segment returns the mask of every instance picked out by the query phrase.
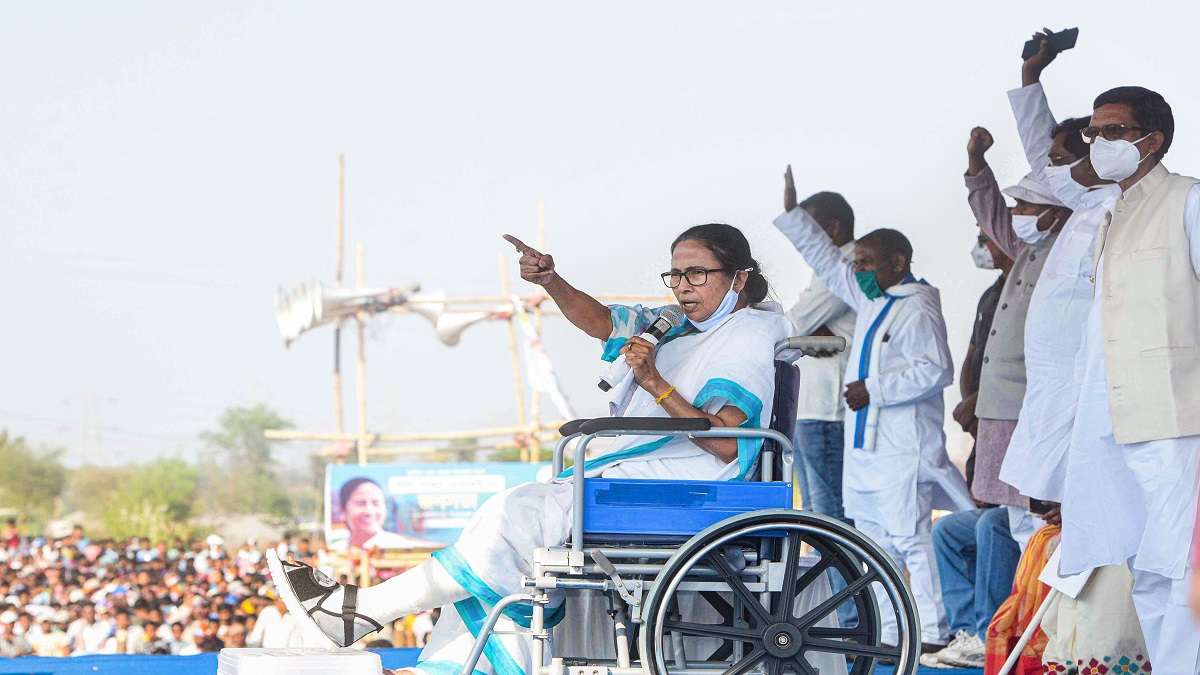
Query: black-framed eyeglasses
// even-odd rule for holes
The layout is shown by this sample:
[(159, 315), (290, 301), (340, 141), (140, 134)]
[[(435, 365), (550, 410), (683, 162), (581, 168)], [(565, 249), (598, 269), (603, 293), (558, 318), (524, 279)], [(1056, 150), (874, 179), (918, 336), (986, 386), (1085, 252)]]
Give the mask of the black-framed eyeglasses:
[(706, 283), (709, 273), (730, 271), (726, 268), (714, 268), (710, 269), (699, 267), (692, 267), (682, 271), (675, 271), (665, 272), (660, 275), (665, 285), (670, 288), (676, 288), (680, 285), (681, 279), (686, 278), (688, 282), (691, 286), (701, 286)]
[(1100, 127), (1090, 126), (1082, 130), (1081, 133), (1084, 143), (1091, 144), (1098, 136), (1102, 136), (1105, 140), (1114, 141), (1119, 140), (1123, 138), (1132, 131), (1146, 131), (1141, 127), (1122, 124), (1108, 124)]

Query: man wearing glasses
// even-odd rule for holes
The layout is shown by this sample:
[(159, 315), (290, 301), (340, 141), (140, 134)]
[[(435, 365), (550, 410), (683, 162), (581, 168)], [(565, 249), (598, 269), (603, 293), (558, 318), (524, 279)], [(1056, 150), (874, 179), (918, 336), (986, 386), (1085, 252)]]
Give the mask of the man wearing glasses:
[[(1106, 91), (1096, 98), (1090, 124), (1083, 132), (1095, 176), (1118, 185), (1121, 193), (1097, 233), (1095, 268), (1090, 278), (1095, 288), (1077, 361), (1082, 383), (1072, 434), (1063, 504), (1062, 573), (1072, 574), (1103, 565), (1130, 563), (1134, 579), (1134, 601), (1155, 673), (1195, 673), (1200, 671), (1200, 635), (1186, 608), (1190, 539), (1196, 512), (1197, 468), (1200, 450), (1200, 180), (1169, 172), (1160, 162), (1172, 143), (1174, 124), (1171, 108), (1160, 94), (1141, 87), (1126, 86)], [(1080, 164), (1072, 173), (1085, 175)]]

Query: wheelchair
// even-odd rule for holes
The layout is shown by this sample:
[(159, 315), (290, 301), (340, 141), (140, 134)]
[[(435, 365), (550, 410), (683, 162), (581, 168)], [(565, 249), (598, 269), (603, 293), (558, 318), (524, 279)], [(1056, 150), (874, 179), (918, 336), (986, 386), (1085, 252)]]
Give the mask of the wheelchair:
[[(746, 673), (816, 675), (813, 655), (845, 661), (847, 675), (867, 675), (877, 663), (893, 663), (897, 675), (916, 673), (921, 640), (915, 605), (905, 581), (890, 557), (868, 537), (836, 519), (792, 508), (793, 435), (800, 375), (790, 356), (845, 349), (843, 338), (789, 338), (776, 345), (776, 388), (770, 429), (711, 428), (707, 419), (641, 418), (604, 418), (575, 420), (562, 425), (553, 460), (555, 475), (561, 475), (567, 448), (573, 446), (574, 467), (583, 467), (587, 447), (594, 438), (630, 435), (754, 439), (764, 441), (754, 468), (745, 481), (693, 481), (586, 478), (581, 470), (574, 473), (571, 537), (565, 546), (535, 550), (533, 576), (523, 580), (524, 591), (500, 598), (491, 609), (461, 674), (471, 675), (506, 608), (516, 603), (533, 604), (529, 628), (506, 631), (531, 638), (532, 675), (742, 675)], [(602, 655), (547, 653), (553, 643), (547, 620), (553, 595), (588, 596), (605, 606), (612, 643)], [(897, 645), (882, 643), (880, 596), (886, 598), (898, 626)]]

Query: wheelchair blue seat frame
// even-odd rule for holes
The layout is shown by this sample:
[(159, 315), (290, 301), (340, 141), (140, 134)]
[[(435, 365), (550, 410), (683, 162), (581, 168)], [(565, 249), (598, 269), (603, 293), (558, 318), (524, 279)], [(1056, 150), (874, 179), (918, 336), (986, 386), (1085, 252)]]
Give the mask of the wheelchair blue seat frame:
[(689, 537), (729, 517), (765, 509), (791, 508), (793, 500), (792, 483), (786, 482), (701, 481), (593, 478), (585, 481), (583, 530), (586, 541), (601, 537), (609, 541), (649, 541), (665, 538)]

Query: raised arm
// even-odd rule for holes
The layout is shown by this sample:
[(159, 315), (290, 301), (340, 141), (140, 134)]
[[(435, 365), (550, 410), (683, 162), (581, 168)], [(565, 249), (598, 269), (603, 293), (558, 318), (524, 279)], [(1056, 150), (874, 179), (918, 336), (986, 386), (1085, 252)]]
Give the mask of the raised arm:
[(1048, 165), (1053, 132), (1057, 125), (1040, 81), (1041, 73), (1058, 55), (1048, 40), (1043, 39), (1039, 51), (1023, 62), (1021, 70), (1022, 87), (1009, 91), (1008, 95), (1027, 160), (1036, 177), (1040, 178), (1042, 170)]
[(953, 382), (953, 364), (947, 341), (945, 322), (935, 310), (924, 308), (912, 315), (909, 325), (893, 327), (891, 339), (898, 342), (892, 348), (901, 350), (908, 356), (904, 366), (882, 371), (867, 378), (865, 384), (870, 396), (870, 404), (885, 407), (910, 403), (940, 392)]
[(601, 340), (606, 340), (611, 336), (613, 328), (610, 309), (591, 296), (573, 287), (557, 274), (552, 256), (540, 253), (514, 236), (505, 234), (503, 238), (514, 246), (521, 255), (519, 261), (520, 271), (522, 279), (542, 286), (569, 321), (588, 335)]
[(985, 155), (993, 143), (992, 135), (983, 127), (975, 127), (971, 132), (967, 147), (968, 166), (964, 179), (968, 192), (968, 202), (980, 228), (987, 237), (992, 240), (1011, 258), (1017, 258), (1024, 245), (1011, 226), (1011, 214), (992, 171), (986, 162)]
[(827, 325), (851, 309), (848, 305), (822, 286), (818, 285), (806, 289), (800, 293), (797, 303), (786, 312), (793, 325), (796, 335), (807, 336), (816, 334), (825, 327), (824, 334), (829, 332)]
[(833, 294), (855, 309), (869, 301), (857, 286), (852, 264), (807, 211), (797, 205), (796, 194), (790, 164), (785, 173), (785, 184), (784, 199), (785, 213), (774, 219), (774, 224), (799, 252), (817, 276)]

